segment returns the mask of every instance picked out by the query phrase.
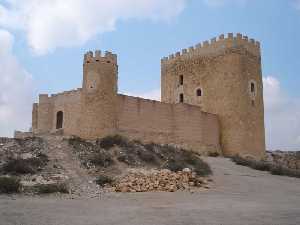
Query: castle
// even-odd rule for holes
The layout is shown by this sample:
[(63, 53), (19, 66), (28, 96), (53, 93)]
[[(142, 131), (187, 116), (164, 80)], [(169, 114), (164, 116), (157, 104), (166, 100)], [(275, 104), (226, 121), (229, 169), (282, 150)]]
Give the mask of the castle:
[(223, 35), (205, 42), (173, 54), (161, 60), (161, 102), (118, 94), (118, 73), (117, 56), (109, 52), (102, 55), (100, 51), (86, 53), (84, 57), (83, 70), (83, 81), (82, 88), (49, 96), (45, 94), (39, 95), (39, 103), (34, 103), (32, 114), (32, 133), (37, 134), (51, 133), (59, 131), (66, 135), (75, 135), (85, 139), (95, 139), (110, 135), (119, 134), (132, 139), (139, 139), (145, 142), (154, 142), (164, 144), (172, 144), (201, 153), (220, 152), (227, 156), (231, 156), (236, 154), (247, 155), (257, 158), (262, 158), (265, 153), (264, 112), (260, 44), (254, 40), (240, 34), (234, 35), (230, 32), (227, 37)]

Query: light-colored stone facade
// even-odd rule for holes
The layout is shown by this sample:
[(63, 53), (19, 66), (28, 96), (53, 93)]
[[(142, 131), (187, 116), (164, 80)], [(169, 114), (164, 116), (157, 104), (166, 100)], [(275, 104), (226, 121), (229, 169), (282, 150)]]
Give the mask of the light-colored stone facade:
[(261, 63), (260, 44), (254, 40), (240, 34), (235, 35), (229, 33), (226, 39), (223, 34), (217, 39), (215, 38), (191, 48), (162, 59), (162, 74), (161, 78), (162, 88), (162, 102), (173, 104), (182, 101), (179, 95), (183, 95), (183, 102), (201, 107), (204, 111), (218, 115), (220, 123), (221, 146), (224, 154), (231, 156), (236, 154), (249, 155), (259, 158), (265, 156), (265, 140), (264, 117), (263, 89)]
[(210, 42), (204, 42), (203, 46), (198, 45), (166, 58), (162, 59), (162, 72), (161, 76), (162, 90), (162, 102), (139, 98), (118, 94), (118, 73), (117, 56), (109, 52), (102, 55), (100, 51), (89, 52), (84, 56), (82, 88), (49, 96), (44, 94), (39, 96), (39, 103), (33, 104), (32, 127), (33, 133), (40, 134), (60, 131), (65, 135), (75, 135), (87, 139), (94, 139), (114, 134), (120, 134), (133, 139), (139, 139), (143, 141), (177, 145), (198, 152), (222, 152), (226, 155), (244, 154), (259, 158), (263, 157), (265, 153), (264, 128), (264, 111), (263, 107), (260, 47), (258, 43), (239, 34), (235, 37), (230, 33), (226, 39), (222, 34), (218, 40), (214, 39)]

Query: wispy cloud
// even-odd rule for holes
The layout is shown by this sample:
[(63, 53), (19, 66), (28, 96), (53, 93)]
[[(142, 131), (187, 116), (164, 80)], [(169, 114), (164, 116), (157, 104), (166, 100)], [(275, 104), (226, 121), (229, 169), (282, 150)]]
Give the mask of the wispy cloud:
[(31, 76), (19, 63), (16, 57), (13, 55), (12, 50), (14, 40), (12, 35), (8, 32), (0, 29), (0, 136), (12, 136), (14, 129), (28, 129), (30, 125), (31, 117), (31, 105), (33, 97), (33, 82)]
[(233, 4), (244, 5), (249, 1), (247, 0), (203, 0), (203, 2), (209, 6), (216, 7), (225, 6), (223, 5), (229, 4)]
[(0, 4), (0, 25), (10, 29), (15, 29), (24, 31), (30, 46), (36, 54), (44, 54), (53, 51), (57, 48), (62, 47), (69, 47), (83, 44), (97, 35), (114, 30), (118, 20), (138, 19), (148, 19), (156, 21), (161, 20), (168, 21), (179, 14), (184, 8), (186, 0), (87, 0), (6, 0), (6, 6)]
[(287, 95), (281, 87), (279, 80), (272, 76), (268, 76), (263, 79), (264, 83), (265, 116), (266, 132), (267, 146), (271, 149), (283, 149), (281, 150), (291, 149), (300, 150), (300, 98), (293, 98)]

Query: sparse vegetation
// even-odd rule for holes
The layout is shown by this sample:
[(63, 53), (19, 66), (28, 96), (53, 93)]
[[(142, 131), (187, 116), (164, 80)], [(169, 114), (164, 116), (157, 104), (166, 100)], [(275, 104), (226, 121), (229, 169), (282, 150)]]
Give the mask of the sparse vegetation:
[(111, 154), (103, 150), (100, 150), (100, 151), (89, 156), (89, 162), (97, 166), (103, 167), (105, 168), (110, 166), (115, 163), (114, 162), (112, 158)]
[(271, 174), (276, 175), (293, 177), (300, 178), (300, 171), (291, 169), (278, 165), (274, 164), (264, 161), (255, 161), (257, 160), (243, 158), (237, 155), (233, 157), (232, 156), (232, 161), (239, 165), (246, 166), (256, 170), (265, 171), (269, 171)]
[(271, 171), (271, 174), (275, 175), (286, 176), (300, 178), (300, 172), (299, 170), (295, 170), (291, 169), (281, 166), (274, 166), (273, 168), (272, 166), (270, 173)]
[(239, 165), (247, 166), (248, 167), (252, 168), (256, 170), (265, 171), (270, 171), (272, 167), (272, 164), (268, 162), (262, 161), (258, 161), (250, 159), (243, 158), (237, 155), (233, 157), (232, 156), (232, 161)]
[(40, 154), (36, 157), (25, 159), (19, 158), (15, 159), (11, 159), (5, 163), (2, 167), (0, 171), (4, 174), (11, 174), (15, 175), (22, 174), (32, 174), (36, 173), (38, 169), (46, 165), (48, 161), (48, 157), (44, 154)]
[(20, 191), (21, 187), (20, 179), (16, 177), (0, 177), (0, 194), (3, 193), (3, 194), (18, 193)]
[(212, 171), (209, 165), (205, 162), (198, 156), (194, 153), (190, 151), (186, 151), (181, 149), (177, 149), (171, 148), (169, 152), (173, 152), (177, 153), (169, 157), (165, 166), (165, 168), (169, 169), (172, 171), (176, 172), (181, 170), (185, 168), (190, 168), (200, 176), (207, 176), (212, 174)]
[(111, 135), (113, 136), (108, 136), (98, 140), (97, 143), (102, 148), (108, 150), (114, 146), (116, 145), (122, 147), (128, 147), (132, 145), (128, 139), (122, 136), (118, 135)]
[(300, 151), (297, 151), (296, 154), (296, 159), (299, 160), (300, 160)]
[(40, 194), (60, 193), (69, 193), (69, 189), (67, 184), (65, 183), (54, 183), (50, 184), (40, 184), (35, 187), (37, 193)]
[[(179, 171), (185, 168), (189, 168), (196, 172), (199, 176), (206, 176), (211, 174), (212, 172), (208, 164), (201, 160), (201, 159), (196, 153), (182, 149), (169, 145), (162, 145), (151, 143), (144, 144), (138, 140), (129, 141), (128, 139), (119, 135), (115, 135), (99, 139), (95, 142), (88, 142), (78, 138), (69, 139), (69, 144), (71, 144), (85, 166), (91, 168), (93, 166), (104, 169), (109, 167), (118, 162), (124, 163), (133, 167), (146, 167), (162, 169), (163, 168), (169, 169), (175, 172)], [(111, 148), (116, 147), (118, 148)]]
[(218, 157), (221, 155), (217, 152), (209, 152), (208, 155), (210, 157)]
[(106, 185), (107, 184), (111, 185), (114, 181), (114, 179), (108, 176), (104, 175), (99, 175), (101, 176), (98, 176), (95, 182), (97, 182), (95, 183), (102, 187)]

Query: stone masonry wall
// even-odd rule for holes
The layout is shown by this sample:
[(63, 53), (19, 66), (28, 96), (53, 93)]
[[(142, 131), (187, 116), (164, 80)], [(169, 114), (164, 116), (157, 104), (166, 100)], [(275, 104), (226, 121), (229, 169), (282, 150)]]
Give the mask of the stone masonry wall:
[(118, 95), (118, 121), (117, 125), (119, 133), (132, 139), (139, 139), (146, 142), (152, 142), (164, 144), (173, 144), (199, 152), (217, 151), (220, 152), (219, 137), (219, 125), (217, 116), (209, 113), (202, 112), (199, 107), (186, 104), (168, 104), (155, 101), (122, 95)]
[[(184, 94), (184, 102), (190, 104), (199, 106), (205, 111), (218, 115), (220, 120), (221, 132), (221, 141), (222, 149), (225, 155), (233, 155), (237, 154), (246, 155), (248, 154), (261, 159), (265, 153), (263, 94), (260, 49), (259, 43), (253, 40), (249, 41), (248, 37), (244, 37), (239, 34), (235, 37), (230, 33), (226, 39), (222, 34), (218, 40), (212, 39), (211, 43), (207, 42), (189, 50), (185, 50), (162, 60), (162, 101), (168, 103), (178, 103), (180, 94)], [(255, 84), (255, 90), (251, 93), (251, 83)], [(201, 89), (201, 96), (197, 96), (197, 89)], [(183, 76), (183, 85), (180, 84), (180, 76)]]
[(37, 108), (38, 115), (35, 115), (36, 113), (34, 109), (33, 113), (37, 119), (37, 124), (33, 121), (33, 132), (41, 134), (46, 133), (54, 132), (56, 129), (56, 125), (57, 117), (56, 119), (57, 112), (62, 111), (63, 113), (63, 128), (65, 134), (79, 135), (79, 119), (81, 107), (81, 89), (77, 89), (79, 90), (67, 91), (59, 94), (55, 94), (50, 96), (46, 95), (41, 95), (40, 97), (39, 104), (35, 105), (35, 108)]

